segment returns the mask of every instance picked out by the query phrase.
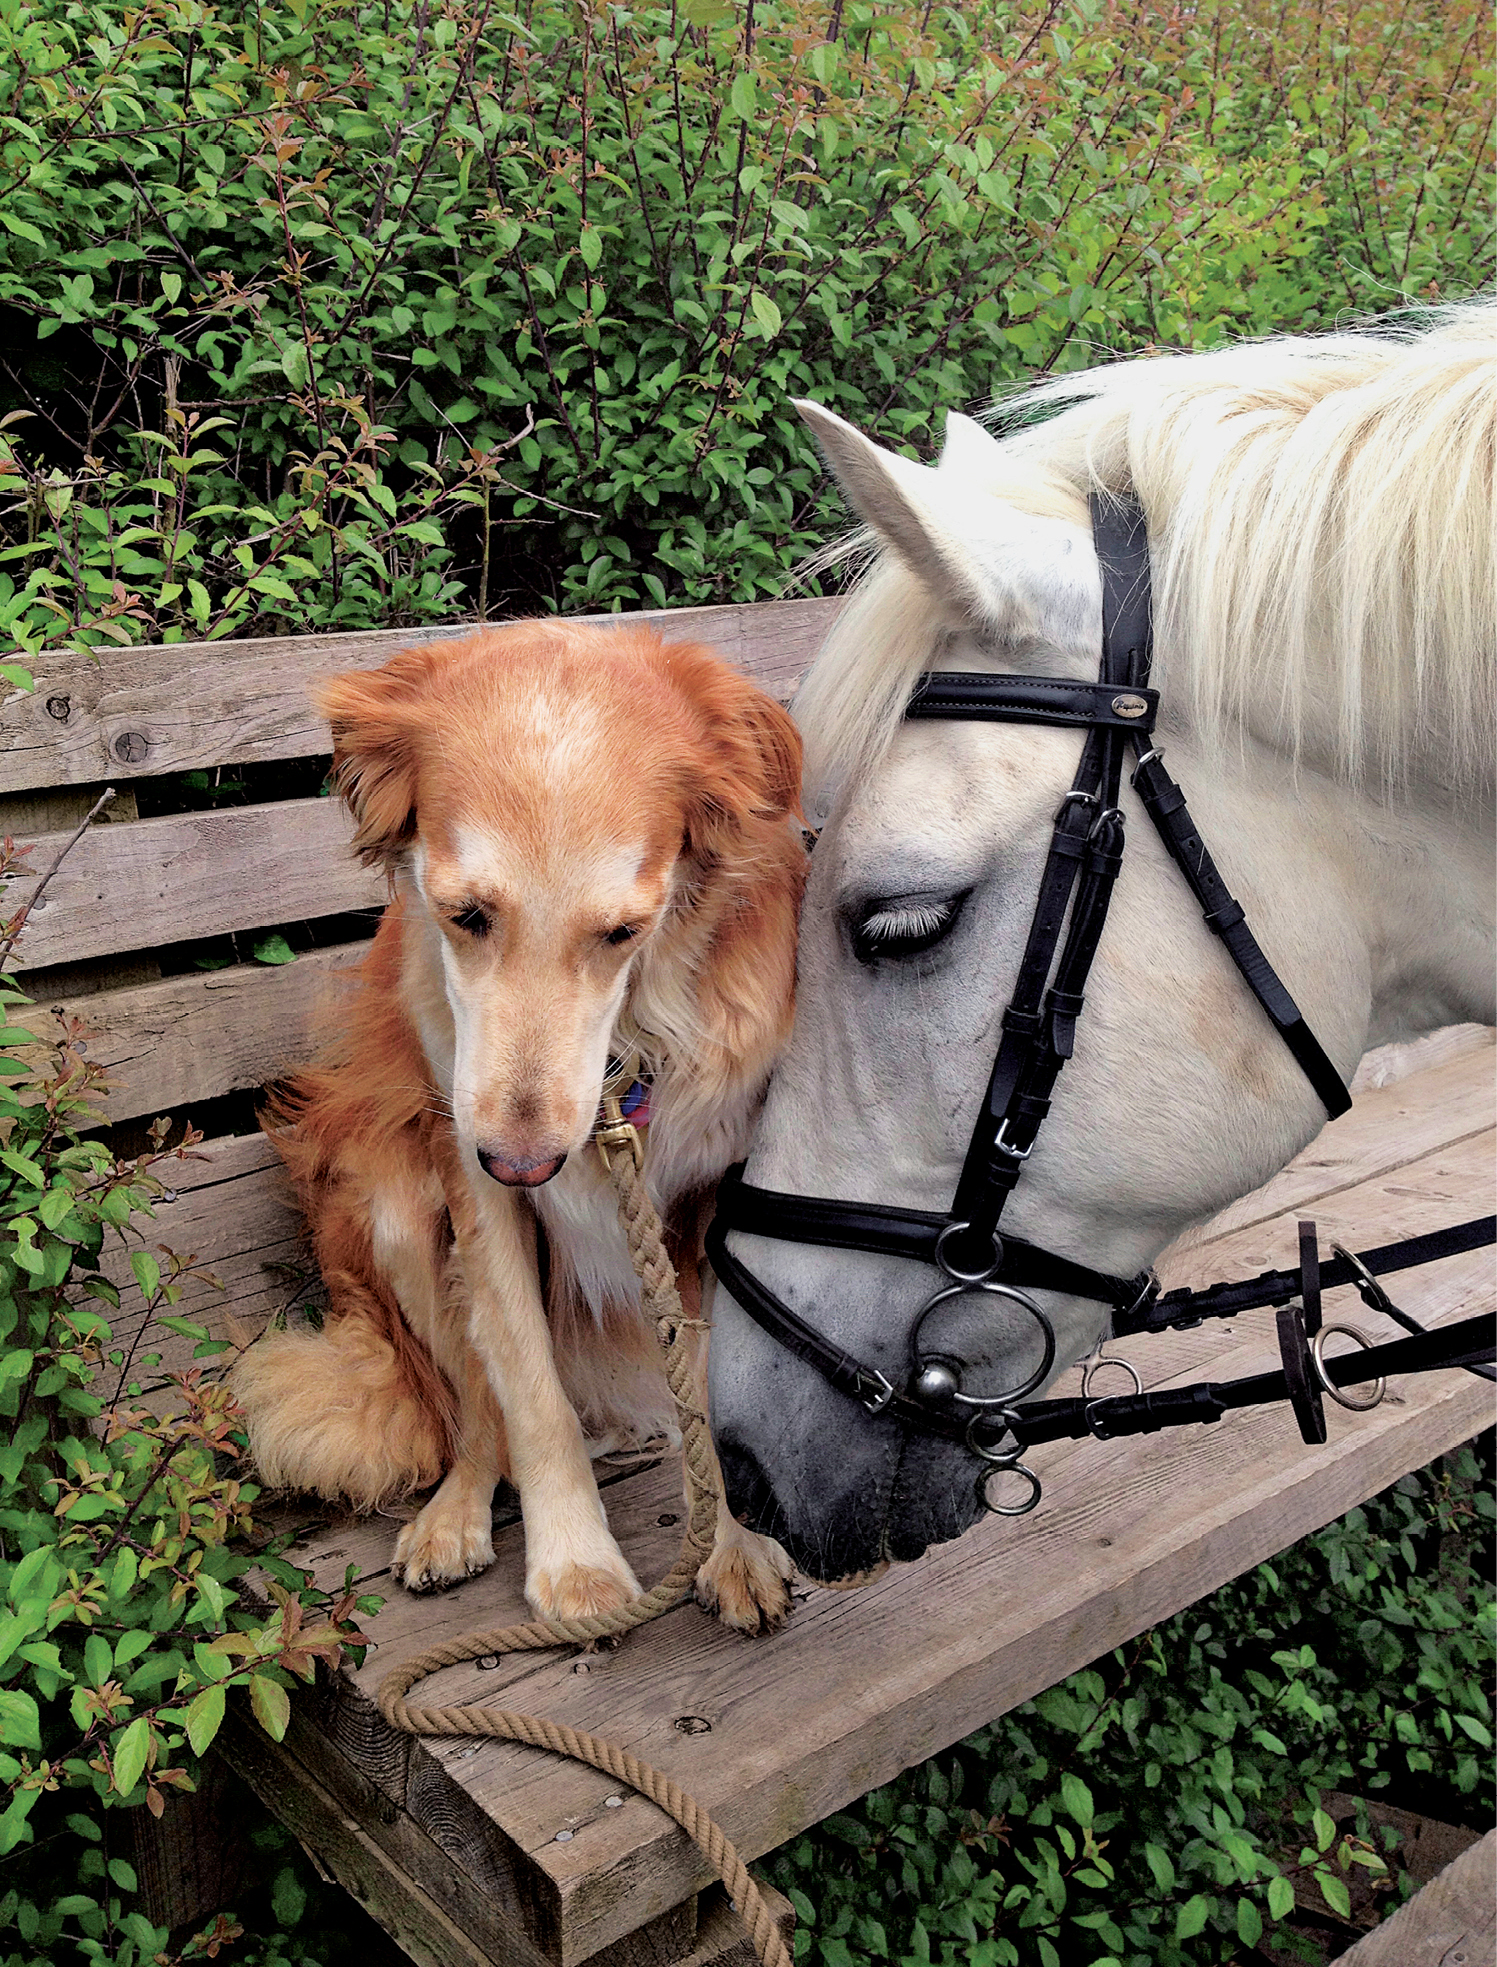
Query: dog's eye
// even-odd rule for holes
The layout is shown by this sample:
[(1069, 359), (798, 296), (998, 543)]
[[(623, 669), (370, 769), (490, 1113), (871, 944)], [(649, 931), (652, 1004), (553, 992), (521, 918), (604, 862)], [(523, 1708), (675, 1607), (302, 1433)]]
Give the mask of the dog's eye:
[(639, 933), (638, 925), (622, 924), (605, 933), (603, 940), (610, 946), (620, 946), (634, 939)]
[(481, 938), (487, 935), (490, 925), (488, 916), (480, 906), (468, 905), (450, 917), (454, 926), (473, 936)]
[(964, 893), (942, 897), (878, 897), (863, 905), (851, 929), (854, 952), (861, 963), (912, 956), (933, 947), (949, 933), (959, 916), (968, 895)]

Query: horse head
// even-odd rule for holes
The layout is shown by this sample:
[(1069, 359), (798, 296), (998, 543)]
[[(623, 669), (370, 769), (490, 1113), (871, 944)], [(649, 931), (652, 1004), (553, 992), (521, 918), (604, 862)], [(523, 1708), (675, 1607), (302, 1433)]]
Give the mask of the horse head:
[[(1036, 911), (1042, 874), (1087, 735), (1052, 725), (906, 718), (911, 689), (930, 670), (1097, 682), (1103, 595), (1088, 494), (1138, 499), (1152, 548), (1160, 709), (1154, 736), (1262, 946), (1342, 1075), (1369, 1045), (1459, 1019), (1493, 1020), (1491, 793), (1491, 311), (1473, 309), (1420, 338), (1351, 336), (1117, 365), (1063, 385), (1074, 406), (1003, 439), (954, 414), (935, 468), (880, 448), (823, 408), (800, 406), (879, 550), (797, 700), (807, 747), (807, 806), (825, 813), (801, 921), (795, 1030), (773, 1078), (745, 1176), (754, 1188), (949, 1217)], [(1182, 1232), (1267, 1179), (1315, 1135), (1326, 1108), (1241, 978), (1143, 814), (1125, 772), (1117, 802), (1128, 841), (1064, 1073), (1003, 1219), (1003, 1231), (1114, 1278), (1142, 1271)], [(909, 1427), (776, 1340), (720, 1284), (714, 1315), (710, 1404), (731, 1505), (821, 1579), (852, 1579), (957, 1535), (982, 1513), (981, 1462), (962, 1439)], [(948, 1361), (975, 1398), (1035, 1392), (1105, 1335), (1109, 1305), (1065, 1290), (951, 1292), (927, 1261), (732, 1229), (726, 1247), (796, 1316), (895, 1390)]]

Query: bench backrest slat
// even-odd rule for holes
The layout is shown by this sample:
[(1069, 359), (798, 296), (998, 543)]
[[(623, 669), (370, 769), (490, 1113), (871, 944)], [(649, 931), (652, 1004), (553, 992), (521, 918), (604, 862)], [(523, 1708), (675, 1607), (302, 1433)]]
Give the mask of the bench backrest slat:
[[(5, 704), (0, 794), (54, 786), (126, 781), (192, 769), (321, 755), (329, 749), (327, 729), (311, 706), (312, 684), (351, 669), (378, 666), (402, 649), (473, 634), (479, 625), (470, 622), (442, 627), (110, 649), (96, 658), (54, 650), (35, 660), (37, 690)], [(655, 611), (585, 618), (607, 627), (654, 624), (671, 640), (694, 639), (710, 644), (783, 700), (791, 693), (841, 604), (836, 598)]]

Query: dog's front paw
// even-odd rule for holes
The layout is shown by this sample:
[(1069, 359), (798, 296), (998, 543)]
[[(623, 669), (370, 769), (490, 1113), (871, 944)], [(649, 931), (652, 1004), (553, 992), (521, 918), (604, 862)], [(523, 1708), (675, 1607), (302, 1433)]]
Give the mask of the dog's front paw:
[(595, 1616), (615, 1611), (640, 1595), (641, 1589), (631, 1570), (620, 1554), (615, 1562), (599, 1564), (563, 1560), (530, 1569), (526, 1585), (526, 1600), (540, 1618), (562, 1620)]
[(393, 1571), (413, 1593), (439, 1589), (485, 1570), (494, 1562), (491, 1503), (468, 1497), (450, 1497), (440, 1489), (413, 1521), (402, 1528), (395, 1546)]
[(697, 1574), (695, 1593), (700, 1604), (732, 1628), (753, 1635), (776, 1631), (788, 1617), (792, 1604), (789, 1582), (794, 1572), (793, 1562), (777, 1541), (750, 1531), (728, 1519), (730, 1528), (721, 1529), (712, 1552)]

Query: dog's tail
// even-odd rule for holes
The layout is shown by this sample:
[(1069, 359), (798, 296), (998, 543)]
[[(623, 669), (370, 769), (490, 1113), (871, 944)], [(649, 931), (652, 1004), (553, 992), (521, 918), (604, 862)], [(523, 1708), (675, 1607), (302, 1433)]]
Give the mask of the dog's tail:
[(245, 1415), (251, 1454), (260, 1478), (268, 1488), (309, 1492), (368, 1511), (436, 1482), (448, 1466), (453, 1423), (451, 1392), (430, 1357), (412, 1334), (392, 1338), (386, 1321), (346, 1314), (330, 1319), (323, 1329), (275, 1329), (247, 1348), (231, 1372), (230, 1383)]

